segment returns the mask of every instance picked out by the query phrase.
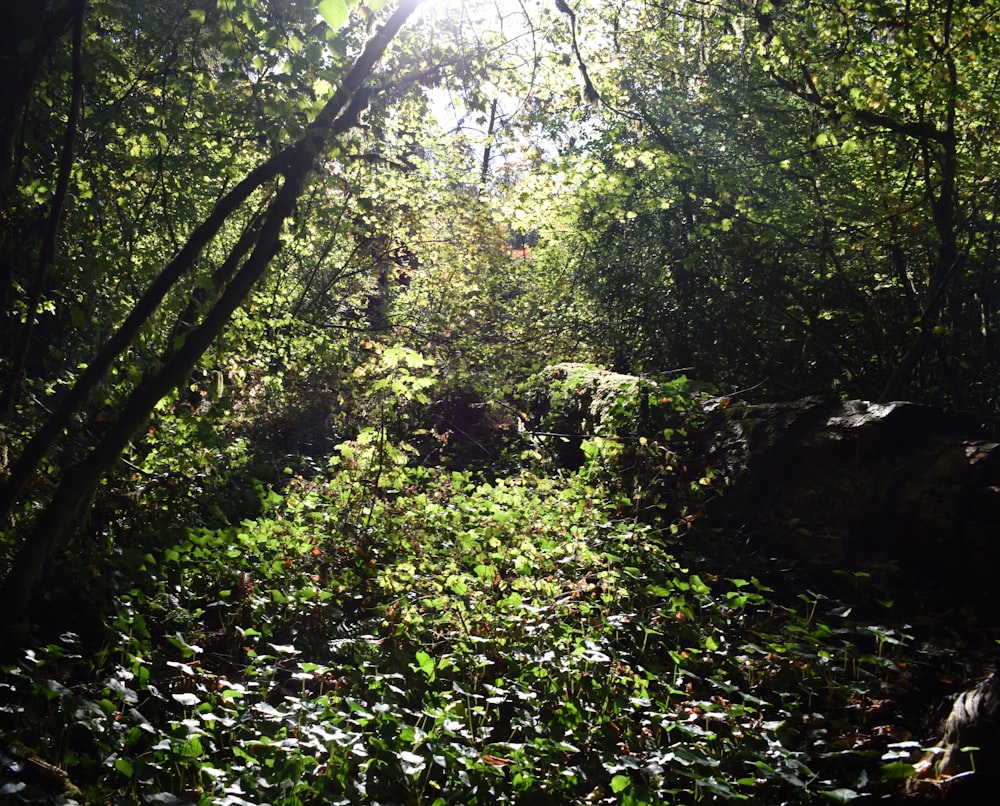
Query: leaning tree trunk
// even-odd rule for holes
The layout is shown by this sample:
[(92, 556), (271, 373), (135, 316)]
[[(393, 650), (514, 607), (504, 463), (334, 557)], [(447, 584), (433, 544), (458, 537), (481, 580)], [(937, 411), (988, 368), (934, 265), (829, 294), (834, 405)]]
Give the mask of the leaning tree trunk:
[(71, 420), (101, 383), (114, 363), (129, 349), (145, 324), (156, 311), (165, 297), (194, 266), (198, 258), (227, 221), (258, 188), (274, 179), (287, 169), (292, 149), (290, 148), (269, 159), (249, 174), (218, 202), (208, 217), (194, 230), (186, 243), (150, 284), (122, 323), (88, 364), (48, 419), (31, 438), (12, 467), (6, 480), (0, 487), (0, 521), (9, 517), (25, 485)]
[[(0, 587), (0, 612), (5, 614), (0, 626), (0, 646), (11, 646), (22, 640), (30, 594), (42, 574), (46, 561), (67, 544), (84, 522), (101, 479), (114, 467), (125, 447), (147, 421), (158, 401), (185, 381), (194, 366), (252, 290), (279, 249), (281, 232), (330, 138), (351, 128), (370, 97), (363, 87), (386, 48), (421, 0), (405, 0), (369, 43), (336, 92), (298, 143), (287, 151), (279, 171), (286, 179), (268, 210), (256, 246), (199, 326), (186, 335), (181, 346), (171, 354), (159, 370), (145, 378), (132, 393), (119, 417), (84, 460), (66, 471), (52, 500), (35, 521), (34, 528), (19, 549)], [(200, 229), (191, 238), (199, 237)]]

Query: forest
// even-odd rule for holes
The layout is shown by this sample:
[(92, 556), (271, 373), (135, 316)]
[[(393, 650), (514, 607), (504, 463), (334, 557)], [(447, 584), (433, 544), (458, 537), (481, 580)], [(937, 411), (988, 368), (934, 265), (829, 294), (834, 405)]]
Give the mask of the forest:
[(990, 587), (1000, 553), (1000, 334), (1000, 2), (978, 0), (0, 0), (0, 802), (60, 804), (403, 804), (988, 803), (1000, 782), (1000, 617)]

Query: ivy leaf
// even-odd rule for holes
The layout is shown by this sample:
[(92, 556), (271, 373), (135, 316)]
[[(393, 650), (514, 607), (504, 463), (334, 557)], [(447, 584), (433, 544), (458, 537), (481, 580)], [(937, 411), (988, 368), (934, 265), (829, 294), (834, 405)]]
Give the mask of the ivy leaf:
[(699, 575), (695, 574), (690, 576), (690, 587), (693, 592), (697, 594), (706, 594), (711, 592), (711, 590), (707, 584), (703, 581)]
[(418, 669), (432, 682), (435, 676), (435, 663), (433, 658), (427, 653), (422, 650), (416, 652), (415, 658), (418, 663), (413, 668)]
[(415, 775), (422, 771), (426, 765), (426, 761), (423, 756), (404, 750), (399, 755), (401, 761), (403, 762), (404, 772), (409, 775)]
[(325, 21), (332, 29), (337, 30), (347, 21), (348, 11), (345, 0), (321, 0), (318, 6), (318, 11)]
[(611, 780), (611, 788), (614, 793), (619, 793), (626, 789), (630, 786), (631, 782), (630, 778), (628, 776), (619, 774), (614, 776)]
[(910, 777), (914, 774), (915, 769), (913, 765), (909, 763), (901, 761), (894, 761), (881, 766), (882, 780), (897, 780)]

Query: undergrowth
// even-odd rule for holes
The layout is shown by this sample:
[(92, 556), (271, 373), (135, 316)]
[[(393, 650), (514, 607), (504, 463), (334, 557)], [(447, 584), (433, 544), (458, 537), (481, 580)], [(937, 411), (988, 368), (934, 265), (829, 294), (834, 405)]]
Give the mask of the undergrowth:
[(408, 451), (374, 428), (341, 447), (326, 476), (293, 479), (279, 492), (261, 487), (261, 516), (231, 526), (139, 535), (117, 545), (98, 572), (117, 588), (109, 633), (96, 637), (69, 632), (29, 649), (4, 668), (0, 691), (0, 794), (17, 802), (269, 804), (685, 804), (699, 802), (846, 802), (860, 796), (891, 793), (910, 772), (914, 742), (887, 693), (900, 688), (919, 654), (903, 625), (856, 617), (850, 605), (806, 589), (788, 600), (776, 595), (765, 566), (748, 559), (737, 575), (712, 566), (701, 547), (712, 538), (689, 513), (715, 482), (710, 478), (687, 479), (664, 460), (671, 448), (642, 440), (638, 468), (656, 464), (658, 497), (646, 486), (600, 470), (608, 441), (584, 445), (589, 462), (578, 472), (525, 470), (502, 477), (408, 466)]

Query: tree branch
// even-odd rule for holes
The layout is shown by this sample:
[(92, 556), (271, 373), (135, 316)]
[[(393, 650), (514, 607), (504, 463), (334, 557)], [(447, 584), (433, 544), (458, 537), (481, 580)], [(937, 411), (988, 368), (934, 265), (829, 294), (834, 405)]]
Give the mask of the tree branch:
[[(5, 616), (0, 628), (0, 646), (21, 640), (29, 596), (49, 557), (64, 547), (84, 522), (101, 479), (109, 472), (126, 446), (145, 423), (159, 400), (186, 380), (198, 359), (205, 352), (252, 290), (280, 248), (280, 235), (285, 222), (292, 214), (320, 155), (332, 138), (357, 124), (357, 116), (369, 100), (369, 92), (359, 91), (390, 42), (421, 0), (404, 0), (378, 33), (370, 40), (338, 90), (300, 141), (287, 150), (279, 172), (286, 178), (266, 213), (255, 248), (200, 324), (191, 330), (158, 370), (142, 380), (129, 397), (117, 419), (82, 461), (65, 471), (58, 490), (36, 520), (32, 532), (21, 545), (0, 588), (0, 610)], [(191, 262), (206, 242), (195, 236), (216, 231), (225, 221), (217, 207), (208, 221), (196, 230), (182, 251)], [(244, 181), (249, 183), (277, 167), (271, 159)], [(9, 481), (5, 494), (9, 498), (12, 487)]]
[(848, 114), (857, 121), (866, 125), (882, 128), (893, 133), (914, 138), (920, 141), (932, 141), (946, 146), (953, 141), (953, 136), (948, 130), (942, 131), (931, 124), (923, 121), (901, 121), (890, 116), (849, 106), (845, 108), (829, 98), (822, 96), (816, 88), (807, 69), (802, 65), (806, 85), (788, 78), (772, 73), (772, 78), (776, 85), (808, 103), (832, 116), (840, 116)]

